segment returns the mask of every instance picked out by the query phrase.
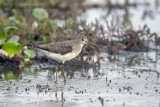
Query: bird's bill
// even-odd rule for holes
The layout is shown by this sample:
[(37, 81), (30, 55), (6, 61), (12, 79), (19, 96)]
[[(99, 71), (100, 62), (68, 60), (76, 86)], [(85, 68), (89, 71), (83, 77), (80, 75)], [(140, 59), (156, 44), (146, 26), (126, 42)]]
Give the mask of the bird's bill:
[(99, 48), (98, 47), (94, 45), (89, 43), (88, 45), (92, 46), (92, 47), (96, 48), (96, 49), (99, 53)]
[(85, 44), (88, 44), (88, 40), (85, 40)]

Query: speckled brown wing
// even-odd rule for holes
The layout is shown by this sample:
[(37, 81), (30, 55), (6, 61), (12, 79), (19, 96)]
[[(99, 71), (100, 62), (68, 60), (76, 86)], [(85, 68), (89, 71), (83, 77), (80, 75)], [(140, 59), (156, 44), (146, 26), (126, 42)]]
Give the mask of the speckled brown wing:
[(55, 53), (63, 55), (69, 52), (72, 52), (72, 46), (67, 42), (54, 42), (56, 43), (45, 44), (37, 46), (36, 47), (43, 50)]

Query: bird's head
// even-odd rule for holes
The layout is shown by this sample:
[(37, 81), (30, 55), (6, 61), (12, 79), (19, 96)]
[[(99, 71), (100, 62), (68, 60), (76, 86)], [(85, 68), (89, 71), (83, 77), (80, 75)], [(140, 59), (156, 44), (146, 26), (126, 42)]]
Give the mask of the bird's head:
[(88, 44), (88, 40), (86, 36), (82, 35), (80, 35), (76, 37), (76, 40), (79, 40), (77, 41), (83, 45)]
[(87, 37), (83, 35), (80, 35), (76, 37), (77, 42), (79, 42), (80, 43), (82, 47), (86, 44), (87, 44), (93, 47), (98, 51), (96, 52), (99, 52), (99, 48), (96, 46), (88, 42), (88, 41)]

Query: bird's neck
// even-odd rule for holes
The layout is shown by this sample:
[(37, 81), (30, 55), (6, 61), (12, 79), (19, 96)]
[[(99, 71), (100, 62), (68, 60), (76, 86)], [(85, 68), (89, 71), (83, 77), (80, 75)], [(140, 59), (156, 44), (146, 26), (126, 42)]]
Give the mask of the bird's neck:
[(83, 45), (81, 44), (75, 44), (73, 47), (73, 51), (77, 53), (81, 53), (80, 52), (83, 47)]

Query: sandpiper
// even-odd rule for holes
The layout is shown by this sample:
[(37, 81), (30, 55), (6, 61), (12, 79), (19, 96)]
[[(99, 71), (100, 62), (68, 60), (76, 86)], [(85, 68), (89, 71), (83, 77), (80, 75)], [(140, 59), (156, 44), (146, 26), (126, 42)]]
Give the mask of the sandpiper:
[(84, 35), (80, 35), (78, 36), (73, 40), (64, 41), (60, 42), (55, 42), (47, 44), (37, 45), (33, 46), (35, 47), (43, 53), (50, 58), (59, 62), (62, 62), (64, 65), (65, 61), (68, 61), (76, 57), (77, 56), (78, 56), (82, 49), (85, 44), (88, 44), (88, 40), (87, 37), (83, 36)]
[[(85, 44), (88, 44), (88, 40), (87, 37), (83, 36), (84, 35), (80, 35), (78, 36), (73, 40), (64, 41), (60, 42), (55, 42), (47, 44), (38, 45), (34, 45), (34, 47), (35, 47), (43, 53), (50, 58), (59, 62), (62, 62), (63, 65), (65, 62), (66, 61), (68, 61), (76, 57), (77, 56), (78, 56), (82, 49)], [(64, 79), (64, 83), (66, 83), (66, 79), (64, 73), (64, 69), (62, 65), (62, 72)], [(56, 84), (58, 80), (58, 78), (57, 74), (58, 76), (57, 69), (56, 72)]]

